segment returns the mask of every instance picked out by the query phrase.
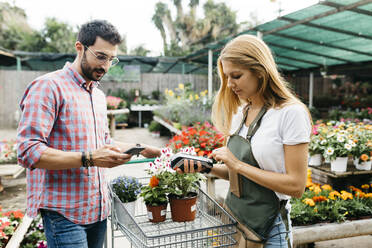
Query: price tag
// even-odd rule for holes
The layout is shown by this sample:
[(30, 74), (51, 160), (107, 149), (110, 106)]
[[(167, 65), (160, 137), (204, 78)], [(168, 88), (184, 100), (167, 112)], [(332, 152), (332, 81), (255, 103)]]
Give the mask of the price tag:
[(152, 212), (147, 212), (148, 218), (148, 219), (152, 220), (153, 218)]
[(196, 210), (196, 205), (192, 205), (191, 208), (191, 212), (197, 211)]

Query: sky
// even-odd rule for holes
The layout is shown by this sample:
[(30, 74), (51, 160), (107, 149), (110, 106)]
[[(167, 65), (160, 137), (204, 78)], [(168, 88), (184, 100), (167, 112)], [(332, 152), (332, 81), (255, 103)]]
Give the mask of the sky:
[[(127, 44), (129, 51), (142, 43), (146, 49), (151, 50), (150, 56), (159, 56), (162, 50), (162, 40), (159, 32), (154, 25), (151, 20), (153, 14), (155, 9), (155, 5), (159, 0), (59, 0), (0, 0), (3, 2), (8, 2), (25, 10), (28, 22), (33, 29), (41, 30), (47, 17), (54, 17), (58, 20), (69, 24), (75, 27), (93, 19), (105, 19), (115, 25), (121, 34), (125, 34), (127, 39)], [(216, 2), (225, 2), (231, 9), (237, 13), (237, 22), (239, 23), (249, 19), (250, 13), (254, 12), (258, 19), (264, 22), (274, 19), (278, 16), (279, 4), (283, 15), (290, 13), (317, 3), (319, 0), (273, 0), (239, 0), (213, 0)], [(169, 6), (173, 6), (170, 0), (160, 0)], [(187, 11), (188, 0), (183, 0), (185, 6), (183, 11)], [(197, 14), (201, 18), (204, 14), (200, 10)], [(207, 1), (205, 0), (200, 0), (200, 6)], [(176, 9), (171, 9), (174, 17)], [(198, 8), (202, 11), (202, 6)]]

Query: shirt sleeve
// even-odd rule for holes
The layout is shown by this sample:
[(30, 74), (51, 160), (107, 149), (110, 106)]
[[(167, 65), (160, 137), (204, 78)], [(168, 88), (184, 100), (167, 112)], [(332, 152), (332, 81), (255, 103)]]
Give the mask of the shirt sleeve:
[(28, 86), (20, 103), (20, 106), (22, 113), (17, 132), (17, 152), (18, 162), (22, 167), (33, 169), (35, 164), (39, 161), (42, 154), (48, 147), (48, 138), (54, 124), (56, 116), (58, 115), (58, 108), (59, 102), (57, 97), (58, 93), (57, 88), (52, 81), (48, 80), (37, 79)]
[(288, 106), (286, 111), (284, 113), (281, 123), (280, 133), (281, 133), (283, 144), (290, 145), (294, 145), (302, 143), (306, 143), (310, 142), (311, 128), (311, 123), (309, 114), (306, 110), (304, 106), (297, 104)]

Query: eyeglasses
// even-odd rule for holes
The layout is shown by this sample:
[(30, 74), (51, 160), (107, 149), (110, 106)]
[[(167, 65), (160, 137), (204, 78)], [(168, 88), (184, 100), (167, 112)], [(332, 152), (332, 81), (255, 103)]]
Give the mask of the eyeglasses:
[(101, 64), (104, 64), (108, 62), (111, 64), (111, 68), (119, 63), (119, 59), (116, 57), (112, 57), (110, 58), (105, 54), (98, 53), (98, 55), (94, 52), (87, 46), (85, 44), (85, 46), (96, 58)]

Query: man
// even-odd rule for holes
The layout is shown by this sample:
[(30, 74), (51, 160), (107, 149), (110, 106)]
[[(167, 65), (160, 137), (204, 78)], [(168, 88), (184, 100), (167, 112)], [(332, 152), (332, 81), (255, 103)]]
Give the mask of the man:
[[(63, 69), (43, 75), (32, 82), (27, 88), (20, 104), (22, 111), (22, 116), (19, 124), (17, 140), (18, 146), (18, 160), (21, 165), (27, 168), (27, 214), (34, 218), (40, 210), (42, 215), (48, 247), (102, 247), (106, 230), (106, 220), (109, 213), (109, 202), (107, 184), (105, 175), (106, 169), (126, 163), (130, 160), (131, 156), (122, 152), (136, 145), (115, 142), (110, 139), (108, 132), (106, 100), (103, 92), (97, 88), (98, 82), (110, 68), (118, 62), (116, 55), (121, 38), (115, 27), (106, 21), (95, 20), (87, 23), (81, 27), (75, 45), (77, 56), (73, 64), (67, 63)], [(146, 149), (140, 153), (146, 157), (154, 157), (160, 155), (160, 149), (145, 145)]]

